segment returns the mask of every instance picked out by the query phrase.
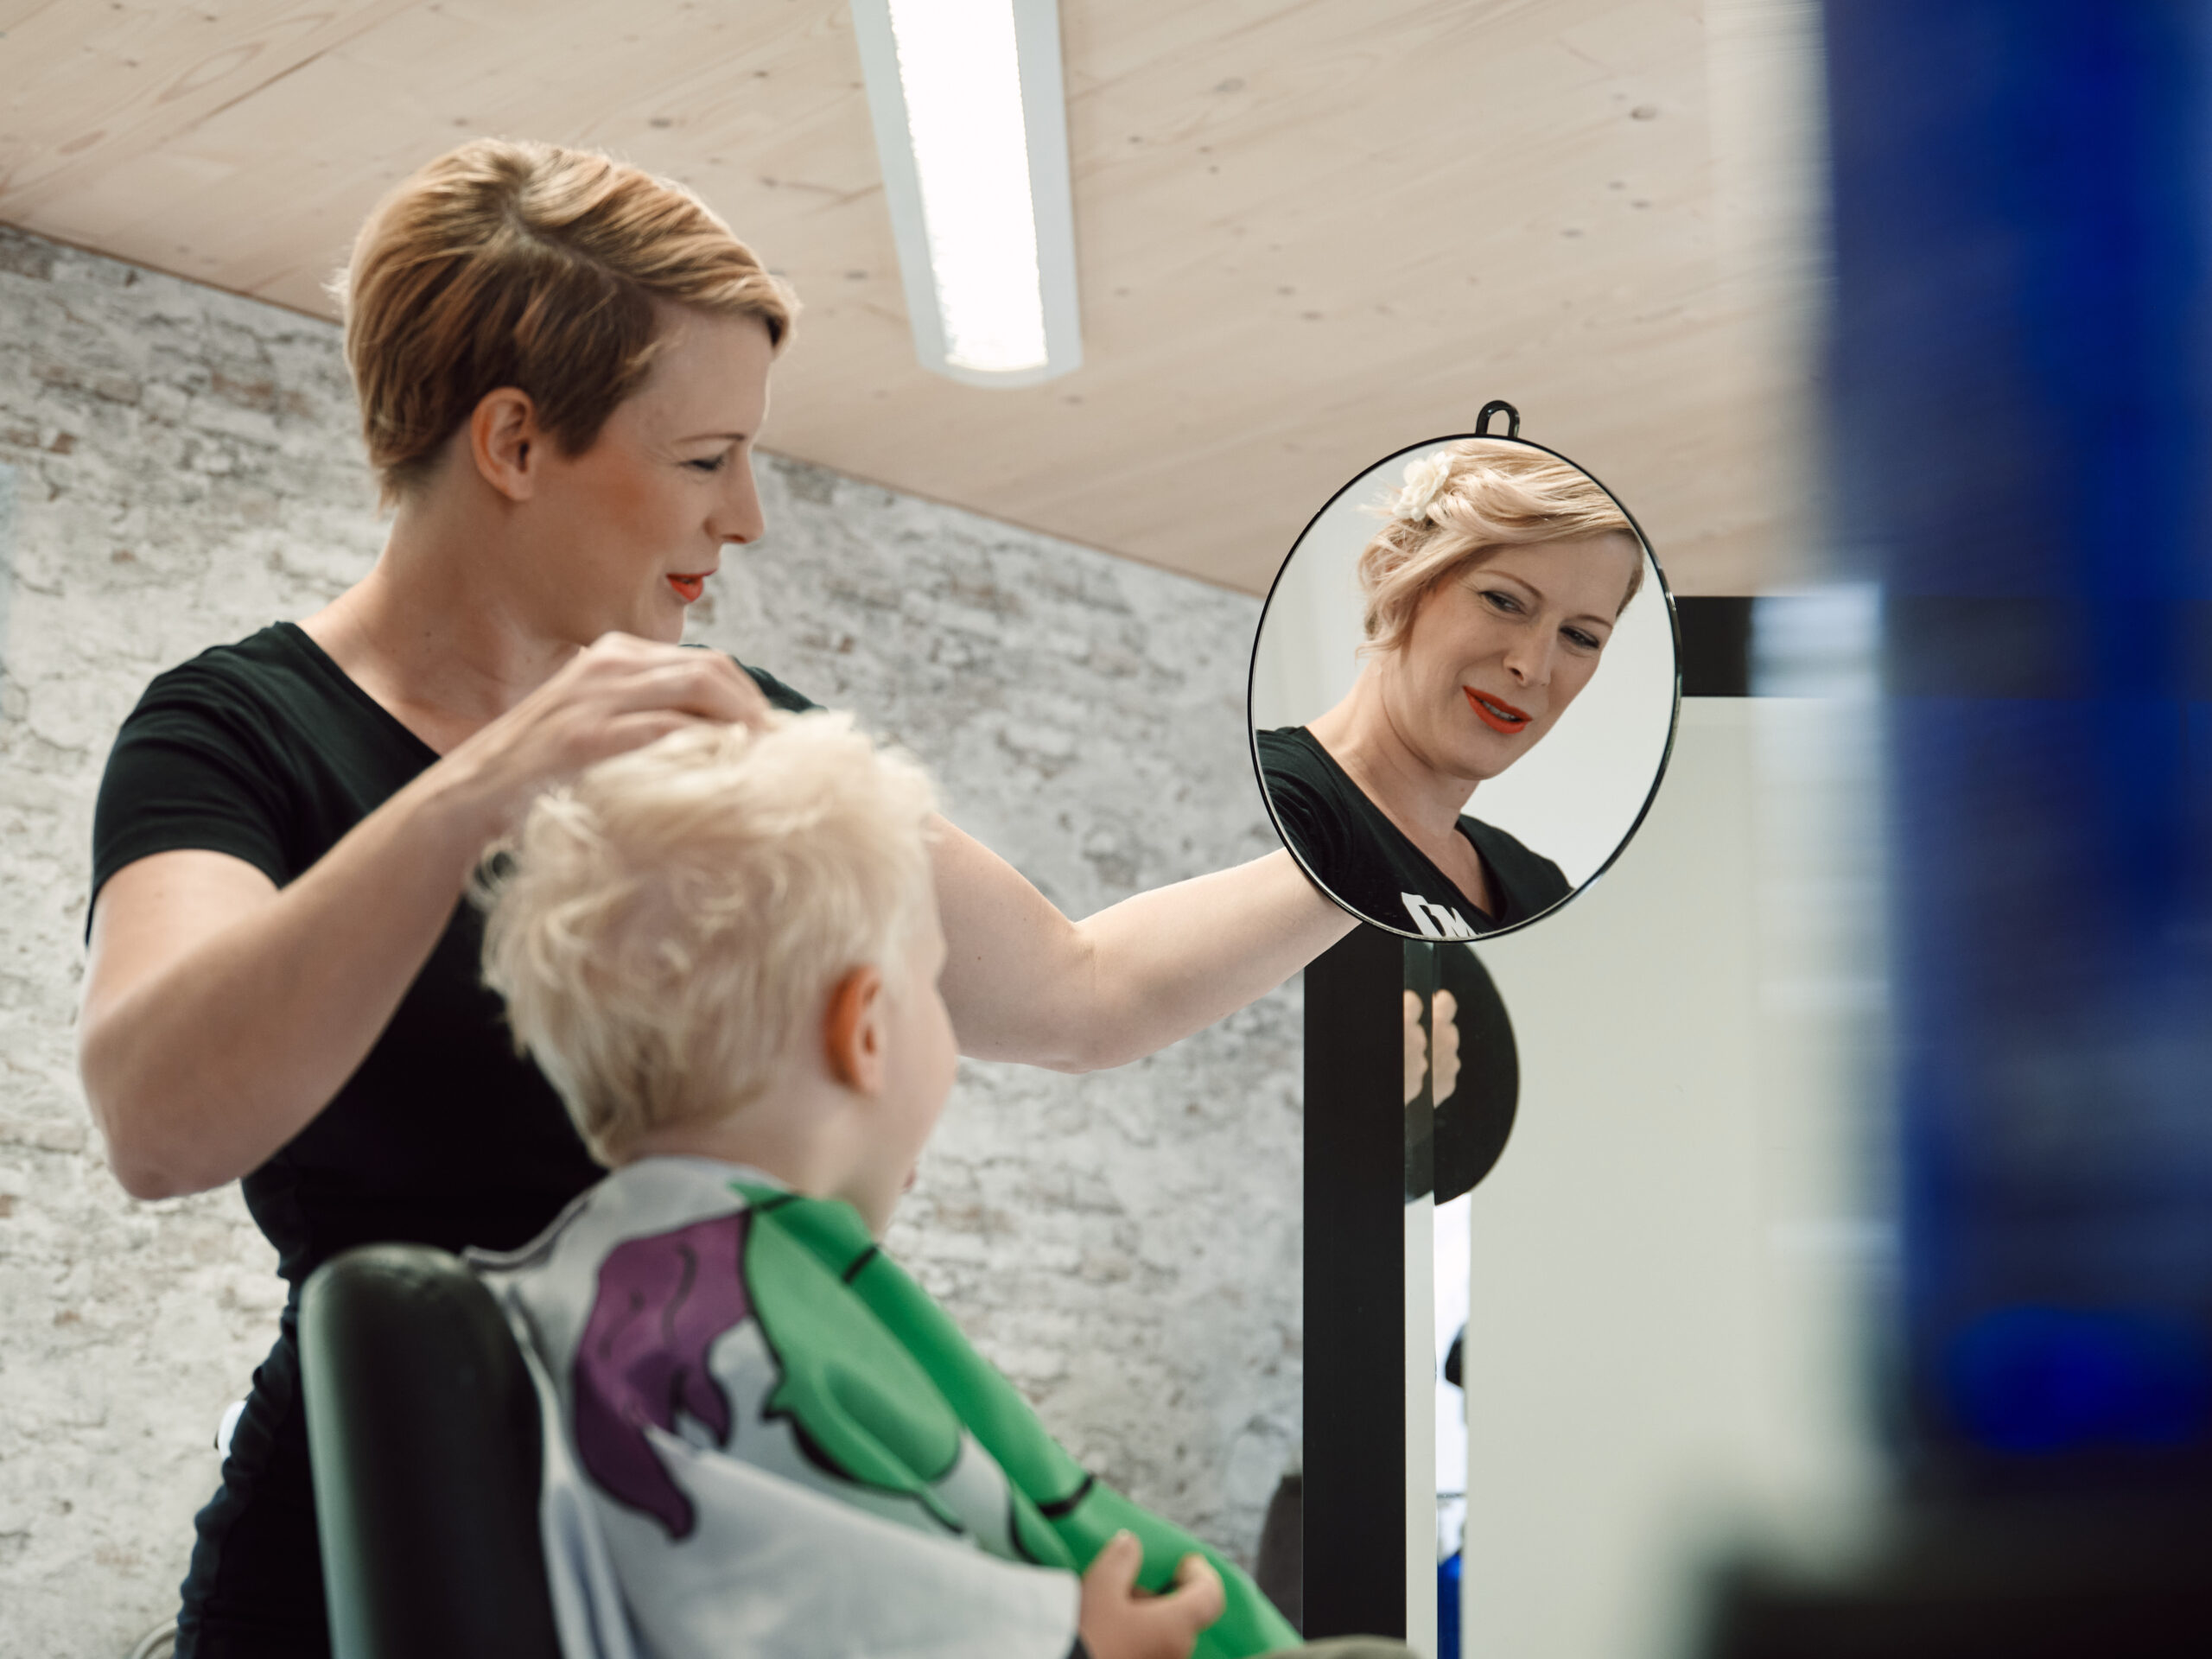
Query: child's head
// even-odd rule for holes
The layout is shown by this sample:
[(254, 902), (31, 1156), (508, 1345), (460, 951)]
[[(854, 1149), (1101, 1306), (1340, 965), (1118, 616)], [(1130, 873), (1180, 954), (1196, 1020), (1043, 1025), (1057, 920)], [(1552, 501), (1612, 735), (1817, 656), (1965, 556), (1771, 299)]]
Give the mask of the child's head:
[(485, 947), (486, 980), (505, 997), (515, 1036), (554, 1083), (596, 1157), (619, 1165), (649, 1132), (731, 1117), (798, 1071), (888, 1106), (867, 1154), (886, 1163), (872, 1184), (891, 1183), (884, 1215), (950, 1088), (951, 1036), (934, 982), (943, 958), (925, 836), (932, 788), (916, 764), (879, 749), (842, 715), (807, 714), (758, 732), (741, 727), (694, 727), (598, 765), (536, 803), (491, 896)]

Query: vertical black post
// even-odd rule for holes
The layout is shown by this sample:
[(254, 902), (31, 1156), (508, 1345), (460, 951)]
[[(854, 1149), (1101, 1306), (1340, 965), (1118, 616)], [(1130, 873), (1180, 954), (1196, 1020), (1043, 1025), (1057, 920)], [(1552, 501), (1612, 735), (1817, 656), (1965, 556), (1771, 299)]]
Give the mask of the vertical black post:
[(1405, 1103), (1403, 1100), (1405, 942), (1363, 925), (1305, 970), (1305, 1632), (1310, 1640), (1353, 1633), (1403, 1637), (1407, 1615), (1404, 1310)]

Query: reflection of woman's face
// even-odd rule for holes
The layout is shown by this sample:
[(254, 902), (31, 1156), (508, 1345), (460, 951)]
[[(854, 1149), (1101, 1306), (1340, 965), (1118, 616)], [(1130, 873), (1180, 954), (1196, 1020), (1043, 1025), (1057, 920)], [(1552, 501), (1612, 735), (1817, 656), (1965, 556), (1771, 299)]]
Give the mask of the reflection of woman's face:
[(1430, 767), (1446, 775), (1479, 780), (1501, 774), (1545, 735), (1594, 673), (1642, 553), (1630, 537), (1607, 534), (1578, 540), (1503, 547), (1436, 587), (1424, 598), (1402, 648), (1378, 659), (1386, 710), (1397, 734)]

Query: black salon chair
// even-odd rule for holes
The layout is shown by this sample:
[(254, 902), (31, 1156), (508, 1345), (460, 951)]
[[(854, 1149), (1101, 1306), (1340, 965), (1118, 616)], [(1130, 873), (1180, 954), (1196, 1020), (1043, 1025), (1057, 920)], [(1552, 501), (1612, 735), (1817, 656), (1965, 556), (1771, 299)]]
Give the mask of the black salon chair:
[(315, 1271), (303, 1290), (300, 1324), (304, 1395), (334, 1659), (560, 1659), (539, 1529), (540, 1418), (531, 1382), (505, 1320), (488, 1292), (453, 1255), (424, 1245), (384, 1243), (346, 1251)]

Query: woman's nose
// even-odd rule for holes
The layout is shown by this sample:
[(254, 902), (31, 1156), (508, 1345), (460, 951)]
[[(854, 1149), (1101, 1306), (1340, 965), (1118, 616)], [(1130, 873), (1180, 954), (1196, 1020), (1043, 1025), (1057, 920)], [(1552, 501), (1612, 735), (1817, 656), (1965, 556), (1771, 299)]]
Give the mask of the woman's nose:
[(1551, 654), (1548, 642), (1531, 631), (1516, 638), (1505, 655), (1505, 664), (1518, 683), (1526, 686), (1541, 686), (1548, 681)]
[(749, 456), (741, 466), (733, 469), (732, 486), (719, 502), (709, 526), (710, 531), (723, 543), (748, 543), (759, 539), (765, 531), (765, 518)]

